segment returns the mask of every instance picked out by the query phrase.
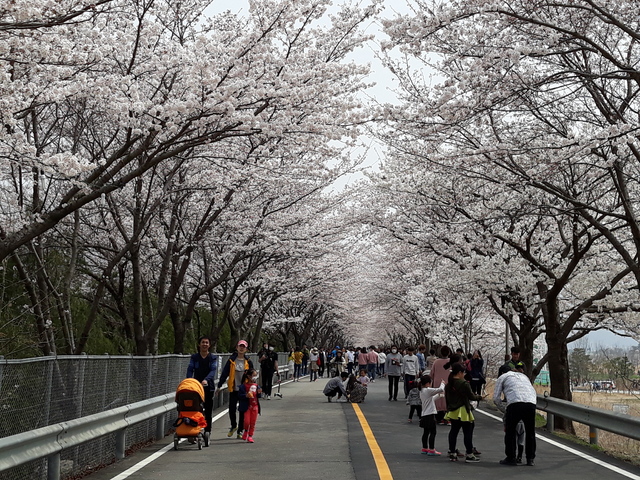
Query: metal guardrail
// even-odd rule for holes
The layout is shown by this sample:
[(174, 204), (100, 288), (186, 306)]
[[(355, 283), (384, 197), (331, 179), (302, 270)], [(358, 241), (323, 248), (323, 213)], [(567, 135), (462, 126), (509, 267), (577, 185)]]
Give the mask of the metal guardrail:
[(640, 440), (640, 418), (620, 413), (613, 413), (607, 410), (595, 407), (583, 405), (568, 401), (546, 396), (538, 395), (537, 402), (537, 409), (547, 412), (547, 427), (551, 432), (554, 428), (554, 416), (558, 416), (572, 420), (589, 426), (590, 432), (590, 444), (597, 444), (598, 440), (598, 429), (604, 430), (619, 435), (637, 440)]
[[(112, 433), (116, 433), (116, 458), (122, 460), (125, 456), (126, 432), (128, 427), (137, 423), (156, 418), (156, 439), (162, 439), (165, 435), (165, 417), (167, 413), (176, 409), (175, 391), (160, 396), (69, 421), (2, 438), (0, 438), (0, 472), (10, 469), (37, 459), (47, 458), (47, 480), (59, 480), (61, 472), (61, 451)], [(225, 383), (213, 404), (216, 409), (228, 402), (228, 394)], [(278, 367), (278, 374), (289, 372), (288, 366)]]
[(121, 459), (125, 457), (125, 437), (127, 427), (139, 422), (155, 417), (157, 418), (157, 438), (162, 438), (164, 434), (164, 415), (168, 412), (175, 409), (175, 393), (170, 393), (147, 400), (120, 407), (100, 413), (18, 434), (0, 439), (0, 472), (23, 464), (38, 458), (48, 457), (48, 480), (55, 480), (60, 479), (60, 454), (63, 450), (111, 433), (116, 433), (116, 458)]

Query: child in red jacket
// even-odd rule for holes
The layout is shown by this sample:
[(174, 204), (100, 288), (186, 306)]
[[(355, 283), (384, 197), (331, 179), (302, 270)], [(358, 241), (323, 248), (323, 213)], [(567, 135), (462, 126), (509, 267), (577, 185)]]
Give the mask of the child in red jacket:
[(250, 443), (254, 443), (253, 435), (260, 410), (259, 398), (261, 395), (262, 391), (258, 384), (258, 375), (256, 369), (250, 368), (243, 375), (239, 389), (239, 403), (238, 410), (244, 413), (244, 431), (242, 439)]

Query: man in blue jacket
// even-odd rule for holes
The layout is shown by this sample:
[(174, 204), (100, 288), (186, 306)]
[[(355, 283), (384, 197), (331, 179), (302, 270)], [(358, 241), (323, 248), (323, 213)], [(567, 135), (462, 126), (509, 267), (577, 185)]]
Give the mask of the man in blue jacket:
[(215, 389), (215, 379), (218, 363), (218, 357), (208, 351), (212, 343), (208, 336), (203, 336), (198, 339), (198, 346), (199, 352), (191, 355), (191, 357), (186, 376), (188, 378), (193, 378), (201, 382), (203, 386), (205, 394), (204, 413), (207, 424), (204, 432), (211, 432), (213, 401), (213, 397)]

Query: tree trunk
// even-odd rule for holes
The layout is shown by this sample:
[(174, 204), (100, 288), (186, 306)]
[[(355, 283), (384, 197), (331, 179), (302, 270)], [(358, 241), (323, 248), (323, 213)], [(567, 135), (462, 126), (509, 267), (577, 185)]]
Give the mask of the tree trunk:
[[(549, 371), (551, 387), (550, 396), (556, 398), (571, 401), (572, 397), (570, 386), (570, 382), (568, 356), (568, 351), (567, 346), (564, 340), (557, 337), (558, 336), (548, 334), (546, 338), (549, 352)], [(570, 420), (560, 417), (555, 417), (554, 425), (556, 429), (567, 431), (568, 433), (575, 434), (573, 425)]]
[(180, 354), (184, 353), (184, 349), (185, 327), (185, 323), (181, 319), (178, 310), (176, 302), (172, 302), (172, 304), (169, 310), (169, 314), (171, 319), (174, 331), (174, 345), (173, 354)]

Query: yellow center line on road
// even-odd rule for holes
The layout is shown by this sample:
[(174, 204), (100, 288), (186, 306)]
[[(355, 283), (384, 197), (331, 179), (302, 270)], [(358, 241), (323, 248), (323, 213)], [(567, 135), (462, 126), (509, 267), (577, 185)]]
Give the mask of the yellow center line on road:
[(365, 417), (358, 404), (352, 403), (353, 408), (357, 416), (364, 433), (366, 439), (375, 462), (380, 480), (394, 480), (385, 458)]

